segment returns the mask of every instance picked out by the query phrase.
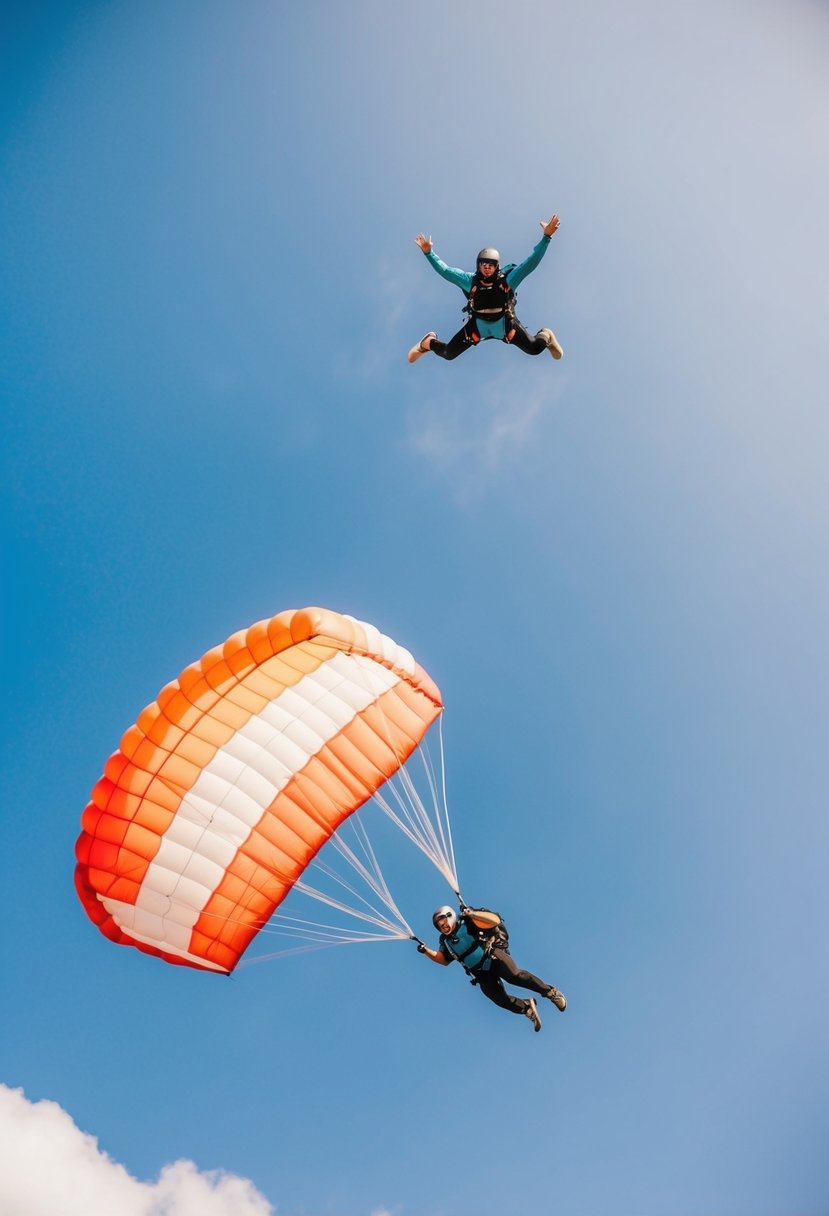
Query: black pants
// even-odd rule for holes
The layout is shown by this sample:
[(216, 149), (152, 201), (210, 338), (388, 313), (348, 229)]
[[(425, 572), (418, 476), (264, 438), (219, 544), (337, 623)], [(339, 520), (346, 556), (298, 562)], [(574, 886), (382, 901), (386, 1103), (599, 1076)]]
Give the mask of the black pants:
[[(474, 320), (470, 319), (463, 328), (459, 331), (446, 344), (436, 338), (432, 339), (430, 348), (431, 352), (446, 360), (453, 360), (475, 343), (477, 331)], [(547, 345), (543, 338), (531, 336), (517, 319), (513, 319), (512, 328), (514, 332), (509, 344), (517, 347), (526, 354), (537, 355), (547, 349)]]
[(517, 1014), (523, 1014), (528, 1004), (527, 1000), (509, 994), (504, 987), (504, 981), (544, 996), (552, 986), (526, 970), (520, 969), (507, 951), (495, 948), (490, 955), (490, 967), (486, 970), (479, 970), (474, 973), (474, 978), (484, 995), (496, 1004)]

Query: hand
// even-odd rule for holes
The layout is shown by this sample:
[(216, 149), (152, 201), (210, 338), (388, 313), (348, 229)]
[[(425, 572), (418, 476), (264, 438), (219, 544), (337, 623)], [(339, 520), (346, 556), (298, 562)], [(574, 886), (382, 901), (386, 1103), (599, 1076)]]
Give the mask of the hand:
[(422, 954), (425, 954), (427, 951), (427, 946), (422, 942), (417, 943), (417, 951)]
[(558, 229), (560, 225), (560, 220), (557, 215), (553, 215), (548, 222), (540, 221), (540, 225), (545, 235), (551, 237)]
[(421, 232), (415, 239), (418, 245), (424, 253), (428, 253), (432, 250), (433, 246), (431, 235), (427, 237)]

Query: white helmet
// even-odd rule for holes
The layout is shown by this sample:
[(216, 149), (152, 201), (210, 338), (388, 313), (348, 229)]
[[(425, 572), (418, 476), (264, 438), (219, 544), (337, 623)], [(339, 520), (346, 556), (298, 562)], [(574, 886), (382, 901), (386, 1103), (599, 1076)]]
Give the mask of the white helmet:
[(433, 913), (433, 923), (436, 929), (439, 929), (438, 920), (446, 916), (449, 921), (448, 933), (452, 933), (457, 926), (458, 922), (458, 918), (454, 909), (449, 906), (441, 906)]
[(479, 268), (481, 261), (485, 261), (494, 263), (497, 270), (500, 266), (500, 252), (496, 249), (491, 247), (487, 247), (480, 250), (477, 256), (477, 264)]

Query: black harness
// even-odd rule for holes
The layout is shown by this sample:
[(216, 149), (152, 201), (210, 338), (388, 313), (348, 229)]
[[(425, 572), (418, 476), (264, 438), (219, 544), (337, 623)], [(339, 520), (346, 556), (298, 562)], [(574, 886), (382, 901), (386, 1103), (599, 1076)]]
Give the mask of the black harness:
[(467, 950), (461, 951), (457, 950), (452, 944), (451, 937), (441, 934), (440, 941), (441, 950), (451, 955), (452, 958), (464, 965), (467, 957), (475, 952), (481, 947), (482, 943), (480, 940), (474, 940)]
[[(477, 971), (487, 969), (489, 957), (495, 948), (509, 952), (509, 932), (499, 913), (499, 918), (498, 923), (489, 929), (480, 929), (469, 916), (464, 915), (463, 920), (473, 939), (472, 944), (465, 950), (458, 950), (451, 944), (451, 935), (441, 934), (439, 941), (440, 949), (460, 963), (470, 976), (474, 977)], [(483, 957), (477, 967), (473, 970), (467, 967), (465, 961), (467, 957), (483, 946)], [(478, 909), (482, 911), (492, 912), (492, 909)]]
[[(486, 280), (478, 270), (475, 275), (470, 290), (467, 294), (467, 302), (463, 310), (473, 320), (477, 318), (489, 322), (505, 319), (505, 341), (509, 342), (515, 333), (511, 323), (514, 321), (516, 296), (507, 281), (506, 273), (500, 269), (495, 274)], [(480, 341), (480, 336), (473, 332), (472, 341)]]

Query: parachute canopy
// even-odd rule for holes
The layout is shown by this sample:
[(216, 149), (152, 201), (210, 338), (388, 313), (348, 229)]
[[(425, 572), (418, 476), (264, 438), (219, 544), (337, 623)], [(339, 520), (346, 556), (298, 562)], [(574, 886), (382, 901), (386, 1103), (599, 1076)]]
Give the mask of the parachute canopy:
[(442, 709), (440, 691), (409, 653), (368, 623), (314, 607), (281, 613), (232, 636), (166, 686), (126, 732), (85, 807), (76, 848), (76, 889), (88, 915), (107, 937), (172, 962), (227, 974), (326, 841), (407, 759)]

